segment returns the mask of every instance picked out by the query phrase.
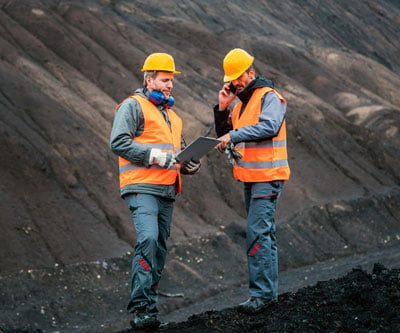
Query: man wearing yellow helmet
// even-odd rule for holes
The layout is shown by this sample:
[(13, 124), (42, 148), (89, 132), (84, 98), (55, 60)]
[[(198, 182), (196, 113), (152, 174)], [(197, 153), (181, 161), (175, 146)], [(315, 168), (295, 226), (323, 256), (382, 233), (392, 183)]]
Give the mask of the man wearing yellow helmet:
[(182, 121), (172, 109), (174, 100), (171, 94), (173, 88), (174, 74), (181, 73), (175, 70), (174, 60), (171, 55), (164, 53), (153, 53), (146, 58), (142, 69), (144, 76), (144, 88), (138, 89), (115, 108), (115, 115), (110, 138), (110, 148), (119, 157), (120, 193), (130, 210), (137, 236), (134, 256), (132, 262), (132, 279), (130, 300), (127, 308), (128, 312), (134, 314), (131, 324), (133, 328), (155, 328), (160, 324), (157, 318), (157, 290), (167, 255), (167, 240), (169, 236), (175, 196), (181, 191), (181, 174), (194, 174), (199, 171), (200, 162), (190, 161), (181, 165), (177, 163), (175, 156), (185, 145), (182, 135)]
[[(223, 63), (225, 83), (219, 93), (219, 102), (214, 108), (215, 127), (221, 143), (216, 146), (221, 152), (226, 151), (233, 165), (233, 174), (236, 179), (243, 182), (247, 220), (246, 239), (249, 279), (249, 290), (250, 298), (239, 305), (238, 310), (247, 313), (256, 313), (266, 308), (275, 302), (278, 296), (278, 255), (274, 219), (277, 202), (285, 181), (289, 179), (290, 171), (288, 163), (286, 143), (286, 125), (285, 121), (286, 107), (286, 101), (273, 87), (273, 83), (261, 76), (257, 76), (253, 65), (254, 57), (242, 49), (237, 48), (230, 51), (224, 59)], [(236, 97), (240, 99), (231, 112), (229, 106)]]

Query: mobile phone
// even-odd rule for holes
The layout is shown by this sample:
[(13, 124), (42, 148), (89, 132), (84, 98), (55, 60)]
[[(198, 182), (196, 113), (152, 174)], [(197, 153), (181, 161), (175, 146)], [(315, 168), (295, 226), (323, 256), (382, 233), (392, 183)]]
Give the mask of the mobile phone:
[(230, 92), (232, 92), (234, 95), (236, 93), (236, 89), (232, 82), (231, 81), (229, 86)]

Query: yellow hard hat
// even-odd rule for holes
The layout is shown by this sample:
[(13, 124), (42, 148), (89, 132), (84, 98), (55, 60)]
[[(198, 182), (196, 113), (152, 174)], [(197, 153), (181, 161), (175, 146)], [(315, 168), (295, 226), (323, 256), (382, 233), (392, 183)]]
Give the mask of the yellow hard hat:
[(223, 61), (224, 74), (224, 82), (232, 81), (240, 77), (251, 65), (253, 63), (254, 57), (249, 54), (244, 50), (239, 48), (235, 48), (228, 53), (225, 57)]
[(178, 74), (182, 72), (180, 72), (175, 70), (175, 66), (173, 57), (171, 55), (164, 53), (153, 53), (148, 56), (145, 61), (142, 69), (141, 70), (142, 72), (149, 71), (160, 71), (171, 72), (175, 74)]

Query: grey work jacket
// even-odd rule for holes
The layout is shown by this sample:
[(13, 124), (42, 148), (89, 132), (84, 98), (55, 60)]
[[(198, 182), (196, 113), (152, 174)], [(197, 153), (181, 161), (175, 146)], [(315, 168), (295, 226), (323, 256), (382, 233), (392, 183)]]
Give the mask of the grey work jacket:
[[(122, 157), (127, 160), (139, 165), (149, 166), (149, 161), (150, 149), (132, 140), (132, 138), (139, 136), (144, 132), (144, 117), (139, 103), (134, 98), (129, 98), (122, 102), (115, 114), (110, 137), (110, 148), (115, 154)], [(133, 184), (128, 186), (121, 190), (120, 194), (122, 197), (126, 194), (131, 193), (143, 193), (155, 195), (174, 200), (176, 195), (176, 190), (175, 185), (146, 184), (142, 183), (140, 184)], [(147, 98), (147, 96), (143, 89), (137, 89), (135, 93)], [(182, 137), (182, 149), (186, 146)], [(158, 106), (161, 113), (162, 107)]]

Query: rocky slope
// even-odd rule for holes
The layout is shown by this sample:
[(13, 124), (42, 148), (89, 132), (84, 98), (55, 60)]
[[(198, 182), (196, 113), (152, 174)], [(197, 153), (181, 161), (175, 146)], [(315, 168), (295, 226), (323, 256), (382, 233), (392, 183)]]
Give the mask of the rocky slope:
[[(277, 87), (289, 101), (288, 122), (292, 179), (287, 185), (280, 206), (281, 242), (282, 248), (290, 247), (295, 231), (303, 244), (315, 236), (311, 229), (329, 228), (335, 250), (340, 239), (349, 251), (361, 249), (372, 240), (372, 246), (399, 241), (395, 237), (398, 207), (399, 109), (399, 8), (396, 2), (384, 1), (348, 4), (344, 0), (324, 6), (308, 2), (262, 3), (243, 4), (235, 1), (217, 3), (165, 1), (161, 7), (157, 1), (136, 2), (120, 1), (3, 1), (1, 5), (1, 78), (2, 215), (1, 232), (2, 252), (1, 271), (7, 271), (114, 256), (129, 249), (134, 236), (128, 212), (118, 194), (116, 159), (108, 149), (108, 137), (115, 105), (142, 83), (140, 69), (146, 54), (161, 50), (172, 53), (183, 74), (177, 77), (175, 92), (177, 111), (185, 121), (185, 137), (188, 142), (203, 134), (214, 135), (210, 106), (215, 102), (222, 75), (221, 62), (226, 51), (234, 47), (243, 47), (256, 56), (256, 70), (275, 81)], [(213, 152), (205, 159), (202, 172), (193, 178), (185, 178), (185, 189), (177, 204), (172, 242), (185, 241), (192, 236), (211, 233), (233, 222), (243, 225), (244, 215), (241, 196), (241, 186), (233, 181), (225, 157)], [(360, 228), (374, 229), (374, 233), (367, 231), (368, 240), (347, 241), (346, 227), (351, 219), (359, 220)], [(372, 220), (389, 226), (375, 231)]]

